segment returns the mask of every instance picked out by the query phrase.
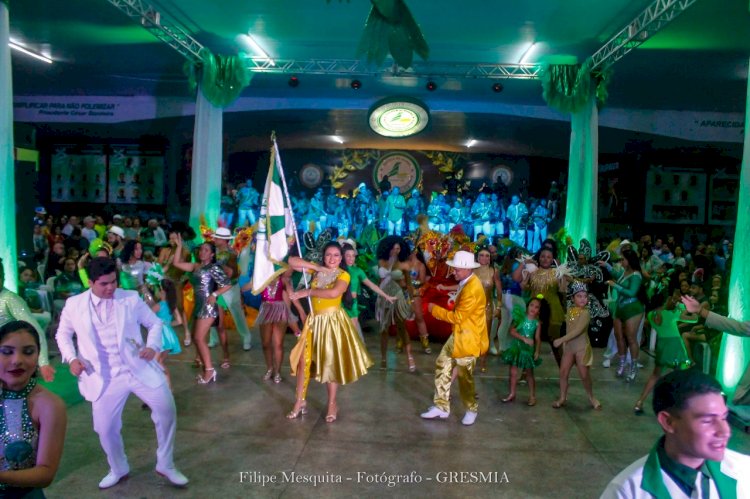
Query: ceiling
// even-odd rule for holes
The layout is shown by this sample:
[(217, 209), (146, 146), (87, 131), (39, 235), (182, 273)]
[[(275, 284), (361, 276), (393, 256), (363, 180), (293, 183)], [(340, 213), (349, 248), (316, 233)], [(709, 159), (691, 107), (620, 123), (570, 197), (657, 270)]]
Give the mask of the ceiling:
[[(426, 77), (395, 76), (357, 76), (363, 86), (357, 91), (349, 87), (352, 77), (298, 74), (300, 85), (294, 89), (286, 84), (290, 75), (256, 73), (243, 96), (284, 103), (284, 111), (228, 113), (224, 130), (249, 149), (265, 143), (269, 130), (276, 130), (287, 147), (342, 147), (319, 137), (338, 134), (346, 138), (346, 147), (464, 150), (468, 138), (477, 138), (483, 151), (565, 157), (569, 132), (564, 121), (513, 117), (491, 111), (499, 105), (544, 107), (540, 84), (533, 80), (501, 80), (505, 90), (498, 94), (490, 89), (495, 80), (432, 76), (438, 88), (432, 92), (425, 90)], [(185, 59), (105, 0), (10, 0), (11, 37), (53, 57), (56, 62), (50, 66), (13, 53), (14, 90), (17, 95), (149, 95), (191, 98), (182, 69)], [(698, 0), (692, 7), (615, 65), (607, 103), (608, 108), (727, 112), (744, 113), (750, 45), (750, 16), (747, 0)], [(524, 2), (419, 0), (406, 0), (431, 49), (426, 68), (453, 63), (516, 63), (529, 42), (538, 41), (538, 49), (528, 62), (545, 62), (559, 55), (576, 56), (580, 62), (591, 55), (653, 0), (529, 0)], [(371, 3), (365, 0), (202, 0), (154, 0), (150, 3), (215, 53), (236, 53), (244, 49), (237, 36), (249, 31), (271, 57), (283, 59), (353, 59)], [(367, 127), (367, 109), (379, 99), (390, 95), (408, 95), (423, 100), (431, 110), (432, 123), (424, 133), (410, 139), (382, 139)], [(621, 130), (602, 129), (600, 151), (616, 152), (634, 133)]]

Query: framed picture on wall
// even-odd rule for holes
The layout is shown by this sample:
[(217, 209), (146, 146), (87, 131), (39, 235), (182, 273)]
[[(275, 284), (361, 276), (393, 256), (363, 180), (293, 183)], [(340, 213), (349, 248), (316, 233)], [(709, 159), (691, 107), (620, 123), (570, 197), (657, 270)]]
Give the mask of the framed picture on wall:
[(162, 151), (145, 151), (133, 146), (113, 146), (109, 161), (108, 199), (110, 203), (127, 204), (164, 204), (164, 173), (165, 163)]
[(738, 175), (731, 175), (720, 172), (711, 176), (709, 182), (709, 206), (708, 215), (710, 224), (727, 225), (732, 225), (736, 223), (738, 204), (738, 197), (739, 179)]
[(706, 190), (707, 176), (703, 171), (687, 169), (652, 166), (646, 174), (645, 221), (649, 223), (696, 224), (704, 224), (706, 219), (705, 211), (706, 203)]
[(106, 203), (106, 156), (103, 145), (80, 146), (70, 145), (60, 145), (55, 147), (51, 160), (51, 201), (55, 202)]

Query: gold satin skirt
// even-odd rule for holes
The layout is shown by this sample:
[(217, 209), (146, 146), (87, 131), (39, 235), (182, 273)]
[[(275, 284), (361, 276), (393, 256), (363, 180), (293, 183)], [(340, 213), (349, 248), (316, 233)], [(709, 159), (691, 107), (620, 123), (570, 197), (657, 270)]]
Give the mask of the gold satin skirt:
[(341, 384), (352, 383), (365, 374), (373, 363), (352, 322), (345, 312), (340, 306), (309, 315), (302, 334), (290, 355), (292, 374), (295, 375), (300, 358), (304, 353), (305, 341), (310, 341), (309, 352), (310, 377), (322, 383), (331, 382)]

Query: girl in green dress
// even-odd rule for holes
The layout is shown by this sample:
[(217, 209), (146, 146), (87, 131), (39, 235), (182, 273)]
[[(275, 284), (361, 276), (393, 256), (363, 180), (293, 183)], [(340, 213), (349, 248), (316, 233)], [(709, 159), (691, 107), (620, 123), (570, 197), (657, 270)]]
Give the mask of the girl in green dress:
[(519, 318), (510, 330), (510, 334), (514, 339), (509, 348), (503, 352), (502, 359), (509, 364), (510, 377), (509, 381), (510, 393), (500, 401), (504, 403), (512, 402), (515, 398), (518, 378), (518, 369), (524, 369), (530, 392), (527, 405), (532, 406), (536, 405), (534, 369), (542, 362), (539, 358), (541, 342), (541, 326), (540, 313), (543, 303), (543, 298), (536, 297), (531, 299), (527, 307), (525, 317)]
[[(672, 295), (666, 298), (666, 302), (661, 304), (648, 314), (648, 320), (657, 333), (657, 338), (654, 369), (646, 382), (642, 392), (634, 407), (634, 412), (637, 416), (643, 413), (643, 404), (660, 376), (664, 368), (677, 369), (685, 369), (691, 365), (685, 346), (677, 326), (677, 322), (684, 322), (693, 323), (697, 322), (697, 316), (689, 314), (680, 300), (680, 290), (676, 289)], [(661, 300), (664, 301), (665, 295), (661, 295)]]

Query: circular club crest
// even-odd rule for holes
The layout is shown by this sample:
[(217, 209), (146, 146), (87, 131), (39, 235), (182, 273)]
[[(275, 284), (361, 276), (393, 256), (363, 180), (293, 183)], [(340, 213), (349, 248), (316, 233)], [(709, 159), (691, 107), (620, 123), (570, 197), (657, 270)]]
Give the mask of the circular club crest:
[(313, 164), (306, 164), (301, 168), (299, 175), (300, 180), (303, 185), (308, 188), (314, 188), (318, 186), (322, 182), (324, 174), (322, 168), (317, 165)]
[(510, 186), (513, 180), (513, 172), (511, 168), (504, 165), (495, 167), (492, 171), (491, 176), (492, 183), (502, 182), (505, 186)]
[(373, 179), (376, 186), (379, 186), (381, 182), (386, 176), (392, 187), (399, 187), (400, 192), (405, 194), (412, 190), (419, 182), (421, 178), (421, 169), (416, 159), (407, 153), (401, 152), (391, 152), (381, 157), (378, 161), (373, 172)]
[(401, 138), (414, 135), (422, 131), (427, 125), (429, 121), (429, 114), (425, 105), (416, 99), (404, 98), (389, 98), (376, 103), (371, 109), (369, 115), (369, 124), (372, 130), (383, 136), (395, 138)]

